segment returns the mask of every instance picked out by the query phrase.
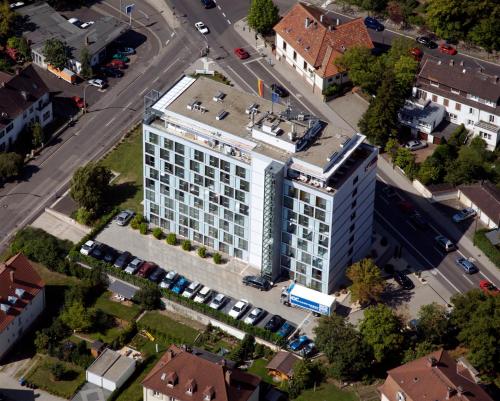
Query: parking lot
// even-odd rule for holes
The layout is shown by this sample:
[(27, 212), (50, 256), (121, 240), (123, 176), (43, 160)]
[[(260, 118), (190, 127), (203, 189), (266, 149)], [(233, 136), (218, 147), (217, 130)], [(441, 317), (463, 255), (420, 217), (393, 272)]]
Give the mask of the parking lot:
[(254, 307), (259, 307), (269, 312), (257, 325), (263, 327), (274, 314), (278, 314), (300, 328), (301, 332), (310, 335), (317, 319), (310, 313), (299, 309), (287, 307), (280, 303), (281, 288), (289, 283), (287, 282), (277, 283), (270, 291), (260, 291), (254, 288), (245, 286), (240, 282), (245, 275), (260, 274), (257, 270), (233, 259), (226, 263), (219, 265), (214, 264), (211, 258), (203, 259), (196, 255), (195, 251), (188, 252), (184, 251), (178, 246), (167, 245), (164, 240), (158, 240), (151, 236), (144, 236), (128, 227), (121, 227), (113, 222), (97, 236), (96, 240), (111, 246), (120, 251), (127, 250), (141, 259), (154, 262), (167, 271), (174, 270), (191, 281), (196, 280), (217, 292), (222, 292), (230, 298), (221, 311), (227, 313), (239, 299), (247, 299), (251, 305), (241, 319), (245, 318)]

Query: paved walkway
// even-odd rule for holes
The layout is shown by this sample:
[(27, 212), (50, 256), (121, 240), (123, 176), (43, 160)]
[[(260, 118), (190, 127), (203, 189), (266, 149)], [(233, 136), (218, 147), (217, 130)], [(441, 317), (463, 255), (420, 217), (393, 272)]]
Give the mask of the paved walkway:
[(7, 396), (6, 400), (9, 401), (64, 401), (65, 399), (55, 396), (50, 394), (45, 391), (39, 389), (33, 390), (27, 388), (20, 385), (17, 380), (11, 377), (7, 374), (0, 372), (0, 384), (1, 394)]

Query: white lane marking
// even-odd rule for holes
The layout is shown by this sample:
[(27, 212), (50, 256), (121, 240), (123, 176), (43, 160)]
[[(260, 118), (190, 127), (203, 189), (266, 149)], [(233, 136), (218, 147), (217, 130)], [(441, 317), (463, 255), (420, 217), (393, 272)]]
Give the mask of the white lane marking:
[(246, 65), (251, 63), (259, 61), (256, 59), (251, 59), (251, 60), (243, 62), (242, 64)]
[(234, 74), (249, 88), (253, 93), (257, 94), (257, 91), (242, 78), (231, 66), (227, 65), (227, 68), (233, 72), (233, 74)]
[(231, 22), (228, 18), (227, 21), (230, 26), (231, 24)]
[[(389, 226), (396, 232), (400, 235), (401, 239), (419, 255), (429, 266), (429, 267), (433, 266), (425, 256), (409, 242), (407, 238), (402, 235), (390, 222), (377, 211), (374, 212)], [(442, 273), (437, 269), (436, 268), (436, 272), (453, 288), (459, 293), (461, 293), (461, 291)]]
[(74, 135), (77, 136), (79, 135), (80, 130), (79, 130), (75, 132)]
[(129, 108), (133, 102), (133, 100), (129, 102), (125, 107), (125, 108)]
[(219, 10), (221, 10), (221, 6), (219, 5), (217, 6)]
[(175, 36), (175, 32), (172, 32), (171, 35), (171, 37), (174, 37)]
[(116, 116), (112, 118), (109, 122), (105, 124), (105, 127), (107, 127), (113, 123), (116, 119), (118, 116), (117, 114)]
[(223, 17), (226, 18), (227, 18), (225, 13), (223, 11), (222, 13)]
[(139, 96), (141, 96), (149, 89), (147, 87), (143, 89), (139, 94)]
[(240, 273), (241, 276), (243, 276), (247, 269), (250, 268), (250, 265), (247, 265)]
[(165, 73), (173, 66), (179, 61), (180, 61), (180, 58), (178, 58), (163, 70), (163, 73)]
[(165, 45), (168, 45), (170, 41), (170, 39), (168, 39), (165, 43)]
[(303, 320), (298, 324), (297, 329), (297, 330), (301, 328), (306, 320), (310, 319), (312, 316), (312, 312), (309, 312)]
[(464, 255), (458, 248), (457, 251), (463, 258), (468, 259), (470, 259)]
[(160, 79), (160, 76), (159, 76), (152, 82), (155, 83)]
[(474, 285), (474, 283), (466, 274), (462, 274), (462, 275), (470, 284)]

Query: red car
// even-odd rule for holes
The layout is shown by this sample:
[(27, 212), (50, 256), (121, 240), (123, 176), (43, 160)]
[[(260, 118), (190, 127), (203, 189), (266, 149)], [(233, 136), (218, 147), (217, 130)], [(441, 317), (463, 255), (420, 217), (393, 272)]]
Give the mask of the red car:
[(155, 263), (151, 262), (145, 262), (140, 268), (138, 272), (137, 271), (137, 276), (141, 277), (146, 278), (158, 267)]
[(493, 295), (495, 296), (499, 294), (500, 292), (500, 290), (493, 284), (487, 280), (480, 280), (479, 285), (479, 286), (484, 293), (488, 295)]
[(422, 50), (417, 47), (410, 49), (410, 53), (414, 58), (416, 61), (420, 61), (422, 59), (423, 55), (423, 54)]
[(127, 64), (123, 61), (114, 59), (107, 64), (106, 63), (106, 67), (110, 68), (125, 69), (127, 68)]
[(398, 201), (397, 205), (402, 212), (410, 214), (411, 213), (415, 211), (415, 207), (414, 206), (410, 201), (404, 200), (399, 202)]
[(234, 50), (234, 54), (240, 59), (246, 59), (250, 57), (249, 53), (242, 48), (235, 48)]
[(83, 99), (82, 99), (78, 96), (73, 96), (72, 99), (76, 107), (83, 109), (85, 106)]
[(441, 44), (439, 47), (439, 51), (450, 55), (455, 55), (457, 54), (457, 50), (453, 47), (447, 44)]

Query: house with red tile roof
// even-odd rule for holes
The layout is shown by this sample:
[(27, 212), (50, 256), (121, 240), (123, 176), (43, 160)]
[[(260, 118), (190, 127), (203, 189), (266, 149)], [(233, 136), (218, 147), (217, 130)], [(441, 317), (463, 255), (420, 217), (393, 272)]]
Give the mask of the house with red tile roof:
[(219, 356), (200, 349), (194, 349), (180, 348), (172, 344), (167, 351), (142, 382), (143, 390), (143, 401), (150, 401), (259, 401), (260, 381), (258, 377), (235, 368), (230, 362)]
[(43, 311), (45, 307), (45, 284), (26, 257), (21, 254), (17, 254), (4, 263), (0, 263), (0, 361), (11, 348), (22, 336)]
[(492, 397), (482, 388), (477, 379), (477, 371), (464, 359), (455, 360), (445, 350), (439, 350), (428, 355), (388, 371), (388, 376), (383, 384), (379, 389), (381, 396), (381, 401), (493, 401)]
[(341, 25), (338, 20), (324, 14), (322, 9), (299, 2), (288, 12), (274, 28), (276, 35), (276, 57), (281, 61), (286, 61), (308, 84), (312, 86), (313, 92), (320, 92), (331, 84), (340, 84), (348, 80), (346, 72), (339, 71), (333, 62), (347, 50), (356, 46), (366, 47), (370, 49), (374, 47), (371, 39), (362, 19), (355, 19)]

